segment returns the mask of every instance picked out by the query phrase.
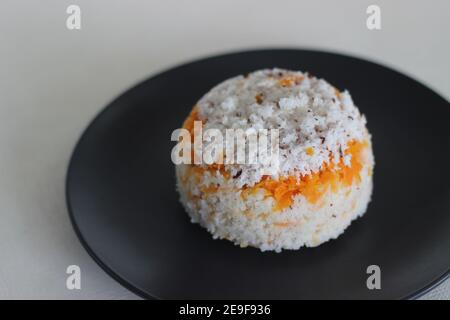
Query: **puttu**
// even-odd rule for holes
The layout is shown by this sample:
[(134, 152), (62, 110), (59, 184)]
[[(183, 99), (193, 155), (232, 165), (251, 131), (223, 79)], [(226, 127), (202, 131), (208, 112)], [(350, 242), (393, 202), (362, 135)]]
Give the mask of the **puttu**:
[[(355, 105), (348, 91), (340, 91), (324, 80), (303, 72), (275, 68), (261, 70), (231, 78), (215, 86), (197, 102), (183, 124), (183, 128), (194, 135), (194, 122), (201, 122), (203, 132), (213, 128), (225, 136), (228, 129), (278, 130), (279, 136), (277, 143), (277, 167), (267, 163), (238, 163), (230, 161), (221, 163), (181, 163), (176, 165), (176, 180), (181, 202), (193, 223), (197, 223), (208, 230), (215, 239), (226, 239), (241, 247), (256, 247), (263, 251), (297, 250), (302, 247), (315, 247), (342, 234), (352, 221), (365, 213), (371, 198), (373, 183), (374, 159), (370, 135), (366, 127), (366, 119)], [(192, 147), (192, 159), (196, 151), (193, 140), (188, 140)]]

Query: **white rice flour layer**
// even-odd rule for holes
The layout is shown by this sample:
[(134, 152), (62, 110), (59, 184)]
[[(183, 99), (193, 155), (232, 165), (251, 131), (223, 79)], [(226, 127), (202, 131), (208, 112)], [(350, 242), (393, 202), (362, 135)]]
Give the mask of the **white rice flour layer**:
[[(365, 212), (372, 193), (372, 172), (373, 160), (372, 149), (368, 146), (363, 154), (364, 164), (360, 174), (361, 178), (360, 182), (347, 187), (342, 187), (336, 192), (328, 190), (317, 203), (311, 204), (302, 194), (294, 196), (293, 204), (288, 208), (279, 212), (272, 212), (274, 201), (272, 197), (265, 198), (263, 190), (259, 193), (245, 197), (240, 196), (242, 191), (235, 188), (219, 173), (202, 175), (199, 181), (197, 176), (190, 173), (190, 167), (186, 165), (177, 166), (177, 181), (182, 203), (189, 214), (193, 223), (198, 223), (209, 231), (216, 238), (229, 240), (242, 247), (251, 246), (259, 248), (263, 251), (272, 250), (279, 252), (283, 249), (298, 249), (303, 246), (315, 247), (331, 239), (337, 238), (350, 224), (356, 218), (362, 216)], [(221, 191), (205, 194), (201, 186), (219, 184)]]

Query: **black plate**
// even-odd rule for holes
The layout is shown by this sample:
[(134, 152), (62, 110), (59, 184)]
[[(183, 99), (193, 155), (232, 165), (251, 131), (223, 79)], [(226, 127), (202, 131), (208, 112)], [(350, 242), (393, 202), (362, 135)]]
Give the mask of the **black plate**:
[[(416, 297), (448, 276), (450, 263), (450, 172), (449, 168), (450, 144), (450, 104), (428, 88), (406, 76), (380, 65), (343, 55), (303, 50), (260, 50), (218, 56), (182, 65), (151, 78), (124, 93), (101, 112), (84, 133), (75, 150), (69, 166), (67, 181), (67, 200), (72, 222), (81, 241), (93, 258), (112, 276), (133, 291), (147, 298), (265, 298), (284, 299), (325, 298), (392, 299)], [(355, 222), (340, 238), (315, 248), (279, 253), (262, 252), (253, 248), (241, 249), (226, 241), (214, 240), (206, 231), (191, 223), (178, 201), (170, 153), (174, 143), (170, 141), (171, 131), (179, 127), (195, 102), (214, 85), (229, 77), (262, 68), (274, 67), (302, 70), (326, 79), (340, 89), (349, 89), (356, 104), (367, 117), (369, 130), (372, 134), (376, 161), (373, 199), (365, 216)], [(373, 263), (381, 267), (381, 290), (368, 290), (366, 268)]]

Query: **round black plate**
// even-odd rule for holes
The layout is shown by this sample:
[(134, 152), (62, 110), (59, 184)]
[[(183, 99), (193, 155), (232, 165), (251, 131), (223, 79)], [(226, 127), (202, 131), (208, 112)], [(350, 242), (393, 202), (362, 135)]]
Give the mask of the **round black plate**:
[[(450, 104), (428, 88), (406, 76), (380, 65), (343, 55), (313, 51), (295, 50), (259, 50), (218, 56), (186, 64), (157, 75), (129, 90), (114, 101), (92, 122), (79, 141), (70, 163), (67, 180), (67, 199), (70, 215), (77, 234), (92, 257), (112, 276), (133, 291), (147, 298), (257, 298), (290, 299), (323, 298), (392, 299), (416, 297), (449, 275), (450, 257), (450, 172), (448, 168), (450, 152)], [(215, 240), (203, 229), (191, 223), (178, 201), (170, 153), (174, 143), (170, 141), (171, 132), (179, 127), (195, 102), (212, 87), (226, 78), (258, 69), (274, 67), (302, 70), (327, 80), (341, 89), (349, 89), (356, 104), (367, 117), (369, 130), (372, 134), (376, 161), (373, 199), (365, 216), (357, 221), (339, 238), (315, 248), (278, 253), (262, 252), (253, 248), (242, 249), (224, 240)], [(368, 265), (378, 265), (381, 269), (381, 290), (367, 290)]]

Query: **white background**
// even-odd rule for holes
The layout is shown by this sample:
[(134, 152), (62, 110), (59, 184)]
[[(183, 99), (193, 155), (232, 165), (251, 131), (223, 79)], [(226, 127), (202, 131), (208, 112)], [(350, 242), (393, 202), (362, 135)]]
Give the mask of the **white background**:
[[(134, 84), (161, 70), (192, 59), (222, 52), (251, 48), (280, 46), (323, 49), (347, 53), (377, 61), (413, 76), (450, 100), (450, 40), (450, 1), (364, 1), (335, 1), (299, 0), (295, 1), (233, 0), (215, 0), (113, 1), (109, 0), (35, 1), (2, 0), (0, 4), (0, 278), (0, 298), (113, 299), (135, 299), (135, 295), (123, 288), (102, 271), (84, 251), (71, 228), (65, 205), (64, 183), (67, 164), (74, 145), (82, 131), (97, 112), (116, 96)], [(65, 287), (66, 267), (71, 264), (78, 264), (82, 271), (82, 290), (69, 291)], [(70, 31), (65, 27), (66, 9), (69, 4), (78, 4), (82, 11), (82, 30)], [(369, 4), (378, 4), (382, 10), (382, 31), (369, 31), (366, 27), (366, 9)], [(425, 297), (450, 299), (450, 280)]]

